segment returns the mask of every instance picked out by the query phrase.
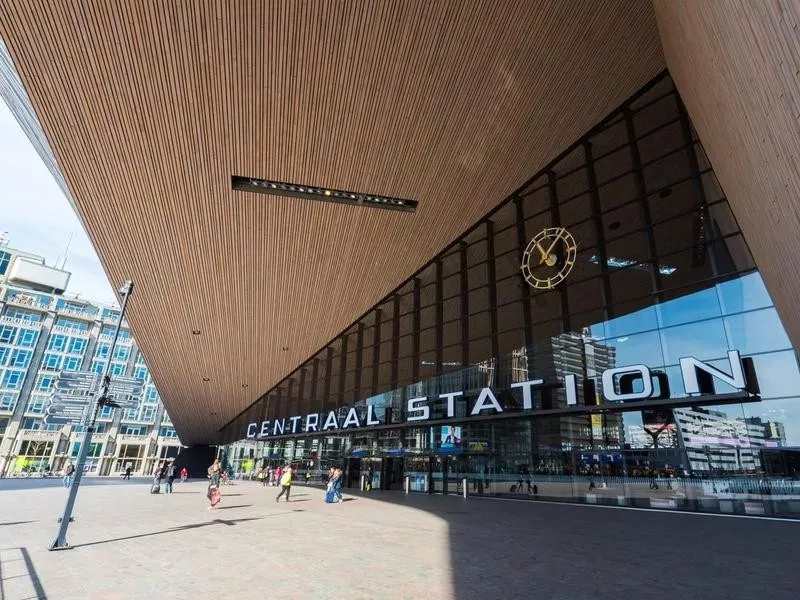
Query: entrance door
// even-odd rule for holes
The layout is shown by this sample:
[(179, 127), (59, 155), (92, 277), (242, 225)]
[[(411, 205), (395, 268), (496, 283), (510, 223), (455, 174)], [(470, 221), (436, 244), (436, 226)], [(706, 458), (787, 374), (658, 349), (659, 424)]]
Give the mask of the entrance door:
[(454, 494), (461, 494), (462, 479), (467, 476), (468, 468), (466, 456), (432, 456), (430, 459), (432, 484), (431, 493)]
[(456, 456), (448, 456), (445, 460), (447, 475), (446, 480), (445, 493), (452, 494), (463, 494), (462, 486), (463, 480), (467, 475), (468, 471), (467, 456), (458, 455)]
[(403, 490), (404, 459), (395, 457), (383, 458), (381, 469), (381, 489), (388, 490)]
[(429, 481), (430, 481), (429, 488), (429, 493), (446, 493), (448, 485), (447, 480), (447, 456), (430, 456)]
[(344, 480), (344, 487), (351, 488), (357, 488), (360, 486), (361, 468), (361, 458), (348, 458), (345, 462), (345, 469), (343, 474)]

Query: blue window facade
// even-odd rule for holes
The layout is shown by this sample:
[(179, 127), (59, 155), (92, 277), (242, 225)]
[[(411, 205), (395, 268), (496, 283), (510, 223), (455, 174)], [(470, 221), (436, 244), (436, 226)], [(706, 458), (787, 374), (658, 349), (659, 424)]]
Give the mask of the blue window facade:
[(125, 374), (126, 365), (123, 363), (112, 362), (110, 370), (111, 375), (117, 376), (121, 376)]
[(37, 391), (45, 392), (49, 392), (52, 388), (55, 381), (55, 375), (44, 374), (39, 376), (36, 386)]
[(48, 349), (58, 351), (60, 352), (65, 350), (67, 343), (68, 337), (62, 334), (51, 334), (51, 335), (48, 341)]
[(50, 352), (46, 352), (44, 356), (41, 364), (41, 368), (47, 370), (56, 371), (61, 370), (64, 357), (63, 355)]
[(39, 323), (42, 319), (42, 314), (35, 311), (26, 310), (14, 307), (6, 307), (5, 316), (18, 319), (28, 323)]
[(43, 427), (42, 419), (33, 417), (26, 417), (22, 420), (21, 429), (26, 430), (41, 430)]
[(56, 319), (56, 325), (67, 328), (77, 331), (86, 332), (88, 331), (90, 326), (87, 322), (77, 319), (73, 319), (61, 316)]
[(115, 409), (109, 406), (105, 406), (101, 408), (98, 414), (98, 418), (106, 420), (110, 420), (113, 419)]
[(0, 325), (0, 342), (2, 343), (13, 344), (16, 340), (17, 332), (17, 328), (9, 325)]
[(67, 351), (71, 354), (83, 354), (86, 348), (87, 340), (82, 338), (70, 338)]
[(25, 372), (26, 371), (8, 368), (4, 371), (0, 387), (11, 390), (16, 390), (21, 388), (25, 377)]
[(0, 251), (0, 275), (4, 275), (7, 271), (11, 258), (11, 254), (5, 251)]
[(9, 391), (0, 391), (0, 411), (14, 411), (18, 398), (18, 393)]
[(21, 327), (17, 344), (23, 347), (31, 348), (35, 347), (39, 335), (39, 331), (35, 329), (22, 328)]
[(173, 439), (178, 439), (177, 433), (175, 429), (170, 427), (161, 427), (159, 432), (159, 436), (164, 438)]
[(9, 365), (13, 367), (17, 367), (25, 369), (29, 366), (32, 356), (32, 351), (28, 350), (15, 349), (11, 354)]
[(82, 359), (78, 357), (65, 357), (63, 364), (63, 371), (78, 371), (81, 369)]
[(102, 318), (107, 319), (118, 319), (120, 315), (120, 311), (119, 310), (104, 308), (102, 311)]

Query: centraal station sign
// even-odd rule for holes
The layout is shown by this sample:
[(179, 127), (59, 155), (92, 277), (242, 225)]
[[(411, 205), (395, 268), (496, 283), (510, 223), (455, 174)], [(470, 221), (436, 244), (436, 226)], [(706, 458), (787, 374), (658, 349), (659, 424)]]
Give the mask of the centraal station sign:
[[(360, 415), (356, 407), (351, 407), (343, 419), (338, 410), (249, 423), (246, 432), (246, 438), (262, 438), (270, 436), (346, 430), (383, 425), (372, 405), (366, 405), (366, 415)], [(692, 357), (680, 358), (680, 368), (685, 392), (690, 396), (701, 396), (715, 393), (715, 379), (740, 391), (747, 390), (757, 394), (757, 385), (750, 358), (741, 359), (739, 351), (728, 351), (730, 374)], [(608, 369), (601, 373), (603, 402), (615, 403), (670, 398), (669, 383), (664, 372), (653, 372), (646, 365), (638, 364)], [(455, 418), (456, 399), (464, 397), (463, 390), (440, 394), (435, 400), (427, 396), (411, 398), (407, 401), (406, 422), (419, 422), (431, 419), (431, 402), (441, 402), (446, 409), (445, 418)], [(496, 392), (485, 386), (475, 396), (467, 418), (485, 414), (499, 414), (505, 412), (505, 407), (499, 402)], [(522, 412), (533, 411), (533, 390), (554, 386), (541, 379), (532, 379), (512, 384), (511, 389), (520, 389), (522, 397)], [(565, 390), (567, 407), (578, 407), (579, 388), (577, 375), (566, 375), (557, 386)], [(596, 385), (594, 379), (584, 379), (584, 405), (594, 405)]]

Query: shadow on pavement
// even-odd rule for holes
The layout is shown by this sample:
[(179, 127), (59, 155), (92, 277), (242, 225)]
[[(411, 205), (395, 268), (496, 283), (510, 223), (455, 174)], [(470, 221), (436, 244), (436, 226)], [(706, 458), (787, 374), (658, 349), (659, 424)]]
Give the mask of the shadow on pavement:
[(242, 505), (220, 506), (217, 507), (217, 510), (227, 510), (231, 509), (244, 508), (254, 506), (251, 504), (244, 504)]
[[(4, 582), (11, 579), (26, 578), (29, 584), (27, 587), (24, 583), (14, 582), (15, 593), (20, 593), (20, 587), (26, 588), (24, 597), (39, 600), (46, 600), (47, 596), (34, 566), (29, 553), (25, 547), (20, 547), (0, 550), (0, 600), (8, 597)], [(32, 597), (28, 595), (29, 591), (33, 593)]]
[(764, 582), (769, 582), (769, 599), (797, 599), (796, 553), (800, 522), (787, 522), (757, 518), (737, 518), (668, 511), (630, 510), (607, 507), (473, 497), (466, 499), (460, 497), (383, 491), (360, 494), (345, 489), (347, 495), (425, 511), (446, 521), (454, 598), (560, 598), (581, 600), (634, 597), (640, 600), (694, 598), (727, 600), (764, 597)]
[[(72, 548), (78, 548), (128, 540), (184, 531), (188, 530), (217, 525), (234, 526), (239, 523), (260, 520), (267, 517), (251, 517), (252, 518), (229, 519), (231, 520), (215, 519), (215, 520), (169, 528), (164, 530), (104, 540), (73, 545)], [(277, 514), (268, 516), (279, 516)]]
[[(8, 526), (25, 524), (39, 522), (35, 520), (30, 520), (28, 521), (22, 521), (10, 522), (0, 523), (0, 526)], [(3, 597), (1, 596), (0, 596), (1, 599)]]

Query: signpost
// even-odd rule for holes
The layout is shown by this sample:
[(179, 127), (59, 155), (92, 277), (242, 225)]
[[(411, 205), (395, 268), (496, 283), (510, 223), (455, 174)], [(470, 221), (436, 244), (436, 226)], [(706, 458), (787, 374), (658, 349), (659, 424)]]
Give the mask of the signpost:
[(137, 408), (143, 385), (141, 380), (124, 377), (110, 377), (111, 361), (129, 299), (133, 289), (133, 283), (127, 280), (119, 291), (122, 301), (121, 312), (117, 323), (107, 361), (100, 381), (100, 390), (95, 392), (99, 378), (96, 373), (60, 373), (44, 422), (51, 424), (82, 424), (84, 428), (84, 438), (78, 454), (74, 477), (56, 538), (48, 550), (61, 550), (70, 548), (66, 538), (67, 531), (91, 443), (98, 411), (105, 406), (124, 408)]

